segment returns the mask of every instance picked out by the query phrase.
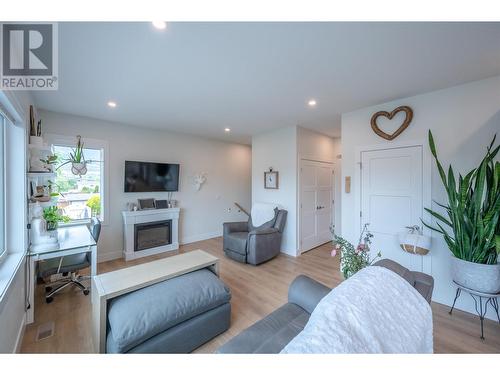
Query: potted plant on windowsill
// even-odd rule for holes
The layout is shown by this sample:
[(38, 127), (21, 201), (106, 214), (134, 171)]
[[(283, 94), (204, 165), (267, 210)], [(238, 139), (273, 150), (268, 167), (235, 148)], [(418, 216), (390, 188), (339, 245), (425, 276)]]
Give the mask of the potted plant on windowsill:
[(481, 292), (495, 294), (500, 292), (500, 265), (498, 261), (500, 253), (500, 163), (494, 161), (500, 146), (495, 147), (496, 134), (488, 148), (487, 152), (478, 167), (473, 169), (463, 177), (459, 174), (457, 183), (453, 169), (450, 164), (447, 175), (438, 159), (435, 144), (431, 131), (429, 131), (429, 146), (436, 163), (443, 185), (447, 193), (448, 200), (447, 204), (435, 203), (446, 210), (447, 217), (429, 208), (424, 209), (436, 219), (436, 227), (423, 222), (430, 229), (442, 234), (452, 254), (452, 275), (455, 282), (467, 288)]

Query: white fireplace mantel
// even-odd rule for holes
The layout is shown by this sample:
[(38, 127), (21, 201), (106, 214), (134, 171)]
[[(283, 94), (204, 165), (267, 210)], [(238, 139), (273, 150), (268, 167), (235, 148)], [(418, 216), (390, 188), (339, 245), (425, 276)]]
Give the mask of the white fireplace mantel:
[[(137, 211), (123, 211), (122, 214), (124, 226), (124, 245), (123, 254), (126, 261), (132, 260), (142, 257), (161, 253), (169, 251), (175, 251), (179, 249), (178, 228), (178, 224), (180, 213), (180, 208), (169, 208), (167, 209), (156, 209)], [(171, 235), (171, 244), (143, 250), (139, 251), (134, 251), (135, 224), (153, 223), (166, 220), (172, 220)]]

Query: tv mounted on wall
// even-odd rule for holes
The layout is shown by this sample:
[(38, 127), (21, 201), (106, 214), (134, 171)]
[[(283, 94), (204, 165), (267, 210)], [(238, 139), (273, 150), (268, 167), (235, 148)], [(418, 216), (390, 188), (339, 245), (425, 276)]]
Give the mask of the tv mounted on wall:
[(125, 161), (125, 179), (124, 188), (125, 192), (171, 192), (178, 191), (180, 165), (176, 164), (130, 161)]

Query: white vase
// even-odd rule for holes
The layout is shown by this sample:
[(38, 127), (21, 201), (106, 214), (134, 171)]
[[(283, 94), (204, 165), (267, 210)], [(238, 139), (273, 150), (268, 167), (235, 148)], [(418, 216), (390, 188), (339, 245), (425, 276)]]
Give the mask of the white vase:
[(496, 294), (500, 292), (500, 263), (490, 265), (475, 263), (452, 257), (452, 273), (453, 279), (457, 284), (476, 291), (489, 294)]
[(43, 137), (39, 136), (30, 136), (29, 138), (30, 144), (38, 147), (42, 147), (43, 145)]

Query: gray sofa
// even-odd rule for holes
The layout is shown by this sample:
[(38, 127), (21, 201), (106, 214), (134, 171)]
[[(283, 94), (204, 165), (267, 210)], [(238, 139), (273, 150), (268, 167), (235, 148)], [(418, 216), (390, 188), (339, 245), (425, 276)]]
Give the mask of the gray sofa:
[(275, 217), (271, 220), (258, 227), (253, 227), (251, 218), (246, 222), (229, 222), (223, 224), (223, 246), (225, 254), (230, 258), (239, 262), (257, 265), (273, 258), (280, 253), (282, 234), (286, 223), (287, 211), (276, 209)]
[[(229, 341), (218, 349), (218, 353), (247, 353), (273, 354), (278, 353), (296, 336), (303, 330), (311, 314), (321, 299), (329, 293), (331, 289), (320, 283), (304, 275), (300, 275), (290, 284), (288, 295), (288, 302)], [(385, 267), (397, 273), (406, 280), (430, 303), (433, 289), (434, 281), (431, 276), (418, 272), (411, 271), (391, 260), (385, 259), (377, 262), (373, 265)]]
[(108, 304), (106, 347), (106, 353), (188, 353), (228, 329), (230, 324), (231, 307), (230, 303), (231, 295), (228, 287), (214, 274), (208, 269), (202, 269), (167, 280), (113, 299)]

